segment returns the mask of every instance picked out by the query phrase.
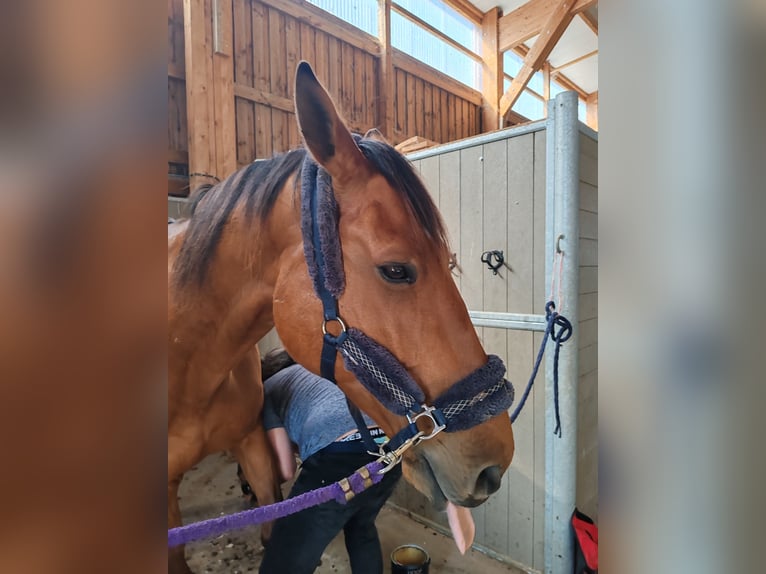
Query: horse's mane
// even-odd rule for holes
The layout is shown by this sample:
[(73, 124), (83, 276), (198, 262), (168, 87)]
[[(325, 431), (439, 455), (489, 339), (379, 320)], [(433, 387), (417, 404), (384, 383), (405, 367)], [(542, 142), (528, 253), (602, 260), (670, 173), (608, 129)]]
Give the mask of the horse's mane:
[[(245, 201), (245, 214), (248, 219), (262, 221), (267, 218), (280, 192), (289, 178), (300, 170), (306, 155), (305, 148), (298, 148), (278, 155), (268, 160), (258, 160), (237, 171), (221, 182), (214, 185), (206, 184), (199, 187), (192, 196), (192, 213), (188, 229), (173, 267), (176, 281), (181, 285), (194, 282), (199, 285), (203, 283), (225, 228), (234, 210), (241, 201)], [(426, 189), (410, 162), (390, 145), (373, 139), (357, 139), (357, 143), (365, 157), (401, 196), (412, 215), (427, 236), (443, 245), (447, 245), (446, 232), (438, 211)]]

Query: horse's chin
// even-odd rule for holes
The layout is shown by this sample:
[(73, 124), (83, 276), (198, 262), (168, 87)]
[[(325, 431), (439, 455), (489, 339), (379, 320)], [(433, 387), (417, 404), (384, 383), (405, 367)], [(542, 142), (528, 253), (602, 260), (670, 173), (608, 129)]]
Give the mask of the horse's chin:
[(486, 501), (488, 497), (476, 498), (471, 496), (467, 497), (459, 497), (452, 494), (448, 482), (439, 478), (428, 460), (427, 455), (421, 452), (416, 455), (406, 456), (403, 462), (403, 472), (406, 478), (414, 487), (428, 498), (436, 511), (446, 511), (448, 500), (457, 506), (468, 507), (476, 507)]

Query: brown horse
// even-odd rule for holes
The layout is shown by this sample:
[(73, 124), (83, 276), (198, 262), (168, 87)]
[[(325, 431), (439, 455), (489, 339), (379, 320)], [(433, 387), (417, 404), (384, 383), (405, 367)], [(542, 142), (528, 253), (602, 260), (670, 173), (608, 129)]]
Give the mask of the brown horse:
[[(169, 266), (169, 468), (170, 526), (178, 523), (175, 495), (179, 476), (211, 448), (206, 444), (211, 432), (232, 423), (232, 410), (243, 402), (230, 375), (245, 364), (248, 377), (260, 381), (251, 357), (254, 344), (275, 325), (285, 348), (296, 361), (319, 374), (323, 311), (313, 289), (304, 253), (299, 187), (306, 150), (300, 148), (264, 162), (248, 165), (211, 189), (200, 202), (187, 227), (172, 239)], [(338, 225), (346, 285), (338, 306), (343, 319), (386, 347), (408, 371), (429, 402), (488, 361), (451, 275), (446, 235), (440, 215), (410, 163), (374, 133), (356, 142), (308, 65), (301, 62), (296, 73), (295, 98), (297, 120), (310, 156), (330, 175), (339, 214)], [(514, 446), (509, 416), (504, 412), (467, 430), (440, 434), (408, 452), (404, 460), (404, 476), (442, 510), (448, 502), (465, 507), (477, 506), (496, 490), (512, 458)], [(406, 418), (391, 413), (337, 361), (337, 382), (354, 403), (369, 414), (390, 437), (407, 424)]]
[[(168, 408), (168, 528), (181, 525), (177, 491), (184, 473), (208, 454), (228, 449), (235, 455), (259, 503), (263, 505), (281, 500), (277, 470), (277, 464), (260, 418), (264, 399), (260, 359), (257, 347), (253, 347), (237, 359), (229, 371), (221, 375), (211, 376), (202, 385), (200, 379), (190, 376), (169, 379)], [(187, 307), (191, 302), (185, 299), (186, 294), (173, 289), (172, 279), (169, 294), (171, 325), (171, 343), (181, 346), (183, 341), (172, 333), (192, 333), (180, 327), (195, 323), (194, 308)], [(180, 222), (169, 225), (169, 265), (175, 260), (189, 222)], [(184, 548), (171, 548), (169, 558), (169, 573), (190, 572), (184, 558)], [(262, 525), (261, 534), (264, 541), (268, 539), (271, 529), (271, 523)], [(171, 355), (168, 367), (173, 367), (175, 359)], [(168, 275), (172, 277), (172, 266)], [(190, 316), (182, 317), (183, 312)]]

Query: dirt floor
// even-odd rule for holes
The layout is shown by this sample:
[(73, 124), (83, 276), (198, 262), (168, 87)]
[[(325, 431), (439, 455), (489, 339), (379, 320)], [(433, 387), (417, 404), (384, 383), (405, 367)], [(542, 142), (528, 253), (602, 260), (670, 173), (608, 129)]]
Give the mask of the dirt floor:
[[(472, 548), (462, 557), (451, 539), (412, 519), (393, 507), (387, 506), (382, 509), (377, 521), (387, 573), (390, 571), (390, 555), (393, 549), (402, 544), (416, 544), (425, 548), (431, 557), (430, 573), (435, 574), (453, 574), (462, 573), (495, 574), (501, 573), (524, 574), (522, 571), (493, 559)], [(248, 505), (241, 493), (236, 474), (236, 462), (224, 453), (208, 457), (184, 478), (180, 491), (183, 519), (186, 523), (246, 509)], [(195, 574), (242, 574), (258, 571), (263, 551), (258, 526), (209, 540), (188, 545), (186, 551), (187, 560)], [(351, 574), (341, 532), (328, 547), (323, 555), (320, 567), (315, 571), (319, 574)]]

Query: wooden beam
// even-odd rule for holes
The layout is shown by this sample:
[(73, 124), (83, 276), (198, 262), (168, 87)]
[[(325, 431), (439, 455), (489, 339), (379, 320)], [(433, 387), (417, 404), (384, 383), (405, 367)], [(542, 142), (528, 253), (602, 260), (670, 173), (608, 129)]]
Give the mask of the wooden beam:
[(303, 0), (257, 0), (261, 3), (308, 24), (336, 38), (376, 56), (380, 54), (380, 46), (376, 38), (342, 20), (334, 15)]
[[(565, 89), (568, 90), (575, 91), (581, 99), (585, 99), (588, 97), (588, 93), (573, 82), (562, 73), (551, 73), (551, 79), (553, 79)], [(511, 50), (524, 59), (529, 52), (529, 48), (522, 44)], [(534, 90), (527, 88), (529, 90), (534, 93)], [(510, 79), (513, 79), (509, 76)]]
[(391, 41), (391, 0), (378, 0), (378, 41), (380, 45), (379, 74), (378, 80), (379, 92), (378, 124), (383, 134), (390, 142), (394, 141), (395, 82)]
[(510, 87), (502, 97), (500, 103), (500, 112), (503, 116), (513, 105), (521, 94), (535, 72), (539, 70), (575, 15), (571, 10), (577, 0), (560, 0), (550, 15), (533, 46), (527, 54), (520, 70), (512, 82)]
[(591, 94), (586, 100), (586, 124), (594, 130), (598, 131), (598, 91)]
[(452, 8), (468, 19), (477, 24), (481, 24), (484, 15), (477, 7), (467, 0), (444, 0), (444, 3)]
[(592, 31), (598, 36), (598, 20), (595, 18), (593, 16), (589, 10), (584, 10), (579, 12), (579, 16)]
[(544, 112), (544, 117), (548, 117), (548, 102), (550, 99), (550, 90), (551, 70), (551, 66), (549, 62), (545, 62), (542, 69), (543, 75), (543, 90)]
[(555, 74), (559, 73), (562, 70), (573, 65), (598, 54), (598, 49), (588, 53), (556, 67), (552, 68), (552, 72)]
[(234, 95), (238, 97), (277, 109), (286, 112), (291, 113), (295, 113), (294, 103), (292, 99), (284, 97), (242, 84), (235, 83), (233, 87)]
[(211, 24), (213, 35), (213, 73), (212, 94), (214, 102), (214, 129), (216, 140), (216, 173), (222, 179), (237, 169), (236, 116), (234, 93), (234, 62), (232, 49), (233, 43), (233, 7), (232, 0), (212, 0), (213, 23)]
[(477, 62), (482, 62), (482, 57), (464, 46), (452, 38), (425, 21), (395, 2), (391, 2), (391, 8), (408, 20), (414, 23), (459, 51), (463, 53)]
[[(210, 13), (206, 13), (206, 3), (209, 10), (209, 0), (184, 0), (184, 38), (185, 46), (187, 118), (189, 172), (206, 173), (221, 177), (215, 171), (215, 149), (214, 112), (209, 92), (212, 88), (212, 47), (210, 42), (212, 34)], [(196, 176), (191, 178), (190, 185), (193, 190), (202, 181)]]
[[(558, 0), (531, 0), (503, 17), (499, 21), (499, 51), (504, 52), (523, 43), (541, 32), (548, 18), (558, 3)], [(580, 13), (596, 4), (598, 0), (576, 0), (571, 9), (574, 15)]]
[(497, 7), (488, 11), (483, 15), (482, 26), (482, 132), (492, 131), (501, 127), (499, 109), (499, 98), (503, 91), (503, 63), (502, 56), (498, 50), (498, 36), (499, 30), (498, 26), (500, 11)]

